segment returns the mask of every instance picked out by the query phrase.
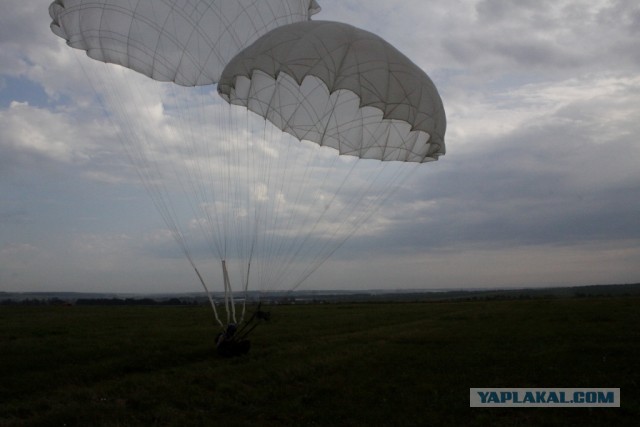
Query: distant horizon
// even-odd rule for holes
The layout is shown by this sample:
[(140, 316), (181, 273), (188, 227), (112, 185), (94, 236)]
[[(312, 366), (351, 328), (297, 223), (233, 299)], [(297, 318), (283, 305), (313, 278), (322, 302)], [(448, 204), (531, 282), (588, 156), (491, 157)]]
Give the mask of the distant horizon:
[[(470, 292), (499, 291), (523, 291), (530, 290), (535, 291), (559, 289), (585, 288), (606, 287), (631, 287), (640, 286), (640, 282), (634, 283), (614, 283), (583, 285), (551, 286), (529, 287), (481, 287), (473, 288), (469, 287), (456, 289), (452, 288), (438, 288), (428, 289), (424, 288), (408, 289), (308, 289), (284, 290), (271, 290), (267, 291), (251, 290), (247, 291), (247, 294), (314, 294), (320, 295), (357, 294), (367, 293), (376, 294), (395, 293), (399, 294), (422, 293)], [(119, 296), (170, 296), (175, 295), (206, 296), (206, 291), (144, 292), (74, 291), (7, 291), (1, 290), (0, 296), (5, 294), (26, 295), (97, 295), (108, 296), (112, 295)], [(223, 295), (223, 292), (212, 292), (212, 295)], [(246, 292), (234, 292), (239, 297)]]

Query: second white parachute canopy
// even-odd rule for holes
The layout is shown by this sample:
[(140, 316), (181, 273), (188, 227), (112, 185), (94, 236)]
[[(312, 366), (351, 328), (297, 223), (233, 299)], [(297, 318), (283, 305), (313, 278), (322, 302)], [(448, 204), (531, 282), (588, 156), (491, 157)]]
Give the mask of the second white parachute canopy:
[(224, 69), (218, 85), (218, 93), (230, 103), (244, 106), (269, 120), (279, 128), (301, 139), (308, 140), (337, 149), (342, 154), (387, 161), (423, 162), (437, 159), (445, 152), (444, 139), (446, 120), (442, 101), (434, 84), (424, 71), (391, 45), (376, 35), (346, 24), (323, 21), (308, 21), (281, 26), (267, 33), (232, 59)]
[(55, 0), (49, 7), (52, 31), (72, 47), (86, 51), (91, 58), (101, 61), (121, 65), (160, 81), (171, 81), (184, 86), (208, 85), (217, 82), (222, 69), (233, 56), (266, 32), (281, 25), (307, 20), (321, 9), (314, 0), (92, 0)]

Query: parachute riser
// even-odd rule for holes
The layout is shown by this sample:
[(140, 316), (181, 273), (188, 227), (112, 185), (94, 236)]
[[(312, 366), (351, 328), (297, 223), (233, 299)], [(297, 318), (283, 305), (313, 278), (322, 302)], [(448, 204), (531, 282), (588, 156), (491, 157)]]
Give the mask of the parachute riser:
[(235, 302), (233, 297), (233, 293), (229, 276), (226, 264), (226, 260), (221, 260), (223, 275), (224, 291), (225, 307), (227, 315), (227, 323), (233, 323), (237, 324), (235, 308)]
[(191, 263), (202, 285), (206, 292), (209, 301), (214, 313), (215, 318), (217, 322), (220, 326), (224, 328), (224, 325), (220, 319), (217, 312), (217, 309), (214, 302), (210, 292), (207, 287), (203, 278), (197, 268), (193, 263)]

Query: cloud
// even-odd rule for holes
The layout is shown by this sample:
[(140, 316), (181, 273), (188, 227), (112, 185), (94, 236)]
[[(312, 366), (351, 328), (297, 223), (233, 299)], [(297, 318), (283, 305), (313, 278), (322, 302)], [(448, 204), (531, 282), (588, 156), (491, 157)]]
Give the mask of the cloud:
[(498, 73), (501, 68), (511, 73), (518, 72), (535, 73), (540, 76), (563, 75), (608, 70), (614, 62), (617, 68), (629, 71), (638, 66), (638, 54), (621, 55), (622, 51), (630, 53), (633, 41), (637, 35), (637, 28), (634, 24), (640, 14), (639, 6), (628, 2), (623, 6), (605, 1), (591, 2), (587, 4), (565, 1), (512, 2), (496, 0), (476, 1), (475, 14), (456, 19), (457, 23), (447, 37), (443, 38), (447, 47), (457, 61), (473, 68)]
[(640, 238), (640, 221), (636, 214), (640, 209), (640, 179), (635, 164), (640, 155), (640, 147), (634, 142), (640, 128), (633, 115), (639, 103), (637, 78), (619, 77), (577, 79), (525, 86), (492, 94), (493, 99), (480, 98), (465, 105), (463, 114), (457, 114), (455, 128), (459, 127), (465, 130), (454, 135), (458, 140), (440, 162), (424, 165), (408, 188), (384, 212), (395, 224), (389, 232), (372, 237), (356, 236), (354, 244), (361, 250), (369, 246), (371, 253), (384, 252), (390, 242), (403, 253), (439, 250), (467, 245), (473, 247), (525, 247), (529, 245), (578, 245)]
[(54, 173), (63, 169), (76, 171), (82, 178), (114, 183), (131, 182), (137, 179), (125, 166), (126, 160), (122, 158), (122, 148), (113, 142), (116, 134), (111, 123), (104, 119), (85, 120), (83, 115), (72, 109), (62, 110), (31, 106), (27, 103), (12, 102), (8, 109), (0, 110), (0, 176), (45, 177), (47, 173)]
[[(633, 1), (523, 1), (475, 0), (452, 5), (449, 1), (322, 0), (323, 12), (313, 18), (346, 22), (379, 34), (428, 72), (443, 97), (448, 120), (447, 155), (433, 163), (423, 165), (369, 218), (363, 209), (364, 226), (309, 283), (308, 287), (440, 287), (572, 284), (637, 280), (640, 236), (640, 190), (639, 153), (640, 51), (636, 48), (640, 29), (640, 5)], [(1, 3), (0, 54), (0, 193), (0, 222), (6, 231), (0, 237), (2, 281), (17, 289), (169, 289), (187, 281), (189, 291), (199, 286), (172, 235), (151, 204), (136, 175), (155, 169), (133, 150), (125, 151), (120, 144), (138, 140), (163, 173), (148, 175), (148, 186), (164, 185), (172, 200), (166, 208), (175, 209), (196, 260), (203, 262), (214, 282), (220, 275), (201, 228), (221, 232), (205, 218), (215, 206), (225, 206), (223, 196), (197, 184), (221, 182), (230, 173), (255, 174), (255, 168), (233, 166), (228, 157), (232, 144), (244, 143), (257, 154), (254, 166), (285, 163), (294, 150), (272, 148), (281, 141), (262, 124), (247, 127), (244, 116), (237, 120), (238, 133), (226, 125), (226, 111), (211, 88), (198, 90), (195, 102), (187, 100), (184, 91), (154, 84), (135, 74), (122, 75), (69, 48), (49, 31), (48, 0)], [(351, 188), (296, 192), (298, 172), (319, 173), (330, 161), (321, 153), (313, 160), (304, 159), (277, 178), (284, 186), (269, 193), (259, 187), (228, 187), (243, 199), (279, 200), (282, 221), (276, 230), (283, 246), (293, 244), (291, 226), (331, 204), (338, 212), (368, 184), (364, 179)], [(306, 224), (312, 249), (333, 231), (337, 216)], [(193, 135), (208, 141), (200, 149), (187, 143)], [(244, 205), (232, 212), (240, 218), (247, 218), (249, 211)], [(247, 229), (228, 230), (227, 238), (243, 236)], [(174, 169), (185, 172), (182, 181), (172, 180)], [(208, 143), (219, 150), (205, 150)]]
[(12, 102), (8, 111), (0, 116), (0, 120), (3, 130), (3, 141), (14, 151), (22, 151), (62, 163), (79, 162), (87, 161), (88, 157), (80, 147), (78, 137), (68, 124), (60, 120), (61, 116), (53, 114), (50, 111), (36, 108), (31, 108), (28, 103)]

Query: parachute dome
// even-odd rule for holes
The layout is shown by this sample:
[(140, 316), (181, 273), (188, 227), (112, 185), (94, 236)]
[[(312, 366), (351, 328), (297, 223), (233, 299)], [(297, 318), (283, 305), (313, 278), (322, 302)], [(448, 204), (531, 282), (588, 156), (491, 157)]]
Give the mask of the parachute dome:
[(69, 46), (86, 51), (92, 59), (124, 66), (159, 81), (171, 81), (184, 86), (208, 85), (217, 82), (224, 66), (236, 53), (273, 28), (290, 23), (307, 20), (321, 9), (315, 0), (110, 0), (98, 1), (78, 0), (55, 0), (48, 9), (52, 19), (51, 28), (54, 33), (67, 41)]
[(323, 21), (308, 21), (282, 26), (267, 33), (232, 59), (224, 69), (218, 85), (218, 93), (230, 103), (245, 106), (250, 110), (266, 118), (279, 128), (299, 138), (337, 149), (342, 154), (388, 161), (392, 160), (414, 162), (436, 160), (445, 152), (444, 139), (446, 120), (442, 101), (433, 83), (426, 73), (399, 51), (378, 36), (346, 24)]

